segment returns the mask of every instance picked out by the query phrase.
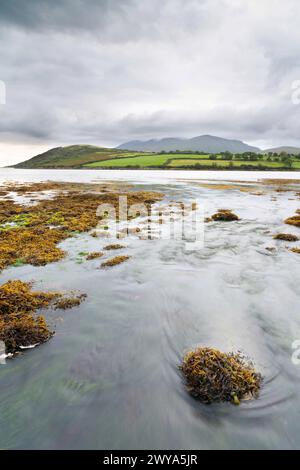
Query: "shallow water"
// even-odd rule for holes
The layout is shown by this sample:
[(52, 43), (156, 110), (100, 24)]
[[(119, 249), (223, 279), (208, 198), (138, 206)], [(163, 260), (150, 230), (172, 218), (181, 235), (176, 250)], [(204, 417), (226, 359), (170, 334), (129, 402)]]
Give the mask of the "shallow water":
[[(300, 207), (300, 202), (294, 191), (275, 193), (272, 187), (264, 187), (264, 194), (259, 196), (236, 189), (219, 190), (202, 187), (197, 180), (212, 179), (257, 181), (262, 178), (297, 178), (297, 173), (284, 173), (224, 172), (200, 172), (112, 171), (42, 171), (0, 169), (0, 180), (36, 181), (44, 179), (65, 181), (122, 180), (143, 184), (143, 188), (164, 191), (167, 200), (197, 201), (207, 216), (225, 206), (240, 216), (240, 221), (227, 224), (213, 223), (205, 224), (205, 241), (203, 249), (187, 250), (185, 240), (139, 240), (133, 237), (123, 240), (127, 247), (123, 252), (133, 257), (128, 262), (109, 270), (98, 270), (99, 260), (81, 263), (78, 254), (84, 251), (98, 251), (113, 239), (95, 239), (85, 234), (65, 241), (60, 245), (68, 251), (68, 257), (60, 262), (43, 267), (26, 266), (8, 269), (1, 273), (1, 283), (9, 279), (34, 280), (36, 289), (78, 289), (88, 294), (88, 298), (79, 308), (64, 312), (46, 312), (47, 319), (56, 326), (56, 334), (51, 341), (0, 366), (0, 448), (53, 449), (141, 449), (207, 449), (300, 448), (300, 368), (291, 361), (293, 341), (300, 339), (300, 256), (290, 252), (286, 247), (297, 245), (273, 240), (272, 235), (278, 231), (299, 234), (300, 230), (283, 224), (283, 220)], [(186, 393), (178, 366), (185, 351), (198, 345), (212, 346), (225, 351), (242, 350), (250, 357), (265, 378), (260, 398), (237, 407), (227, 404), (207, 406), (197, 402)], [(266, 251), (267, 246), (275, 246), (275, 252)]]
[(293, 172), (283, 171), (279, 172), (271, 171), (204, 171), (182, 170), (58, 170), (47, 169), (43, 170), (35, 169), (24, 169), (0, 168), (0, 183), (7, 181), (30, 182), (45, 181), (49, 180), (53, 181), (84, 182), (105, 181), (109, 180), (126, 181), (134, 182), (140, 184), (149, 183), (166, 183), (174, 181), (178, 184), (184, 184), (185, 181), (202, 180), (237, 181), (257, 181), (271, 178), (300, 180), (300, 172)]

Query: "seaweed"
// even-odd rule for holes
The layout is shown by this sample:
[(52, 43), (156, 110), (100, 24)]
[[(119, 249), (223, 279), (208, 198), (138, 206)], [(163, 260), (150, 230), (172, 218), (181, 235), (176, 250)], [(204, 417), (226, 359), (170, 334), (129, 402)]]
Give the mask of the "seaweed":
[(125, 248), (127, 248), (123, 245), (119, 244), (111, 244), (106, 246), (105, 245), (104, 250), (110, 251), (113, 250), (117, 250)]
[(86, 258), (88, 260), (92, 260), (97, 259), (103, 256), (103, 252), (92, 252), (88, 254)]
[(33, 292), (31, 291), (32, 284), (23, 282), (18, 280), (11, 280), (0, 286), (0, 314), (3, 315), (19, 314), (24, 312), (31, 313), (43, 307), (47, 307), (52, 301), (58, 297), (59, 293)]
[(3, 284), (0, 288), (0, 340), (4, 342), (8, 353), (14, 353), (22, 347), (43, 343), (49, 339), (54, 334), (49, 329), (43, 316), (39, 316), (35, 317), (34, 314), (38, 309), (47, 308), (53, 300), (57, 298), (58, 293), (31, 292), (31, 283), (25, 283), (17, 280), (13, 280)]
[(102, 268), (111, 267), (118, 265), (130, 259), (130, 256), (117, 256), (115, 257), (110, 259), (102, 263), (101, 266)]
[(212, 215), (211, 218), (214, 221), (222, 221), (226, 222), (233, 221), (238, 221), (239, 219), (239, 217), (230, 210), (226, 209), (219, 209), (218, 212)]
[(296, 226), (296, 227), (300, 227), (300, 214), (298, 210), (296, 211), (297, 215), (295, 215), (286, 219), (284, 222), (289, 225)]
[(39, 316), (35, 317), (29, 314), (23, 314), (21, 317), (12, 315), (7, 318), (0, 317), (0, 340), (4, 342), (6, 350), (6, 353), (14, 353), (23, 348), (44, 343), (52, 337), (54, 333), (50, 331), (43, 316)]
[[(126, 195), (129, 210), (132, 205), (143, 202), (149, 210), (152, 203), (162, 199), (163, 195), (160, 193), (140, 191), (132, 191), (125, 193), (103, 191), (104, 186), (67, 183), (54, 183), (49, 182), (26, 185), (15, 185), (11, 187), (12, 191), (23, 193), (34, 191), (57, 190), (56, 194), (49, 199), (39, 200), (36, 204), (23, 206), (12, 201), (0, 201), (0, 271), (11, 265), (19, 265), (18, 260), (23, 260), (21, 262), (39, 266), (60, 260), (65, 256), (65, 252), (56, 245), (67, 238), (83, 232), (87, 232), (96, 228), (102, 219), (107, 219), (108, 213), (104, 213), (102, 217), (97, 215), (97, 210), (100, 204), (111, 204), (115, 209), (117, 217), (119, 216), (119, 197)], [(91, 236), (97, 236), (97, 232), (92, 232)], [(104, 227), (107, 231), (107, 222)]]
[(55, 309), (60, 309), (64, 310), (73, 308), (74, 307), (79, 306), (82, 302), (82, 301), (86, 299), (87, 295), (85, 294), (79, 294), (77, 295), (67, 296), (63, 296), (59, 298), (55, 301), (54, 306)]
[(291, 248), (290, 251), (296, 253), (296, 254), (300, 254), (300, 248), (298, 247), (293, 247), (295, 248)]
[(273, 239), (278, 240), (288, 241), (293, 242), (300, 240), (299, 239), (296, 235), (283, 233), (279, 233), (275, 235), (274, 234)]
[(70, 308), (78, 305), (87, 296), (83, 294), (71, 296), (66, 296), (59, 292), (48, 292), (32, 291), (32, 284), (16, 280), (11, 280), (0, 286), (0, 341), (4, 341), (7, 353), (14, 353), (23, 348), (26, 347), (43, 343), (47, 341), (53, 336), (54, 332), (49, 329), (44, 316), (35, 314), (38, 310), (52, 306), (55, 308)]
[(262, 381), (262, 376), (254, 370), (253, 366), (247, 363), (240, 353), (235, 354), (231, 353), (227, 354), (211, 348), (203, 347), (187, 353), (184, 358), (181, 369), (185, 377), (187, 388), (191, 395), (200, 400), (202, 403), (209, 404), (216, 402), (230, 402), (234, 404), (240, 404), (240, 400), (258, 397)]
[(21, 259), (23, 263), (26, 263), (38, 266), (46, 265), (48, 263), (57, 261), (63, 258), (66, 254), (60, 248), (56, 247), (56, 244), (66, 238), (68, 235), (63, 232), (55, 229), (51, 229), (44, 227), (39, 228), (23, 229), (10, 230), (0, 233), (0, 270), (15, 263)]

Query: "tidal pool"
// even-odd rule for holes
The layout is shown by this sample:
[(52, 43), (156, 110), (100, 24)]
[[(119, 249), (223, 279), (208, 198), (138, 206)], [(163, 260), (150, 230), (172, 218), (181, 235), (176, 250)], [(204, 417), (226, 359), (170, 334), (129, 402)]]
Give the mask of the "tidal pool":
[[(85, 234), (66, 240), (59, 245), (68, 252), (68, 256), (60, 262), (41, 267), (25, 266), (7, 269), (0, 274), (1, 284), (10, 279), (33, 280), (35, 288), (43, 290), (79, 290), (88, 294), (88, 298), (80, 307), (62, 313), (57, 311), (45, 312), (47, 319), (56, 327), (56, 334), (49, 342), (0, 365), (0, 449), (300, 449), (300, 366), (292, 361), (294, 341), (300, 339), (300, 256), (288, 249), (299, 244), (272, 239), (277, 232), (300, 234), (300, 229), (286, 225), (282, 222), (300, 208), (298, 173), (282, 173), (202, 172), (51, 171), (0, 169), (0, 181), (99, 181), (117, 179), (134, 183), (134, 187), (165, 192), (167, 201), (197, 202), (207, 217), (221, 208), (231, 209), (241, 218), (238, 222), (204, 224), (204, 247), (187, 250), (185, 240), (143, 240), (130, 236), (121, 241), (127, 248), (112, 255), (125, 254), (131, 257), (126, 263), (107, 270), (97, 269), (102, 260), (84, 261), (79, 253), (102, 250), (105, 245), (117, 242), (114, 238), (98, 239)], [(264, 380), (260, 398), (235, 407), (229, 404), (203, 405), (192, 398), (187, 392), (178, 366), (185, 352), (196, 346), (210, 346), (225, 351), (242, 351), (251, 358)], [(278, 178), (295, 179), (290, 191), (277, 191), (279, 185), (257, 183), (261, 178)], [(236, 180), (237, 184), (228, 184), (228, 180)]]

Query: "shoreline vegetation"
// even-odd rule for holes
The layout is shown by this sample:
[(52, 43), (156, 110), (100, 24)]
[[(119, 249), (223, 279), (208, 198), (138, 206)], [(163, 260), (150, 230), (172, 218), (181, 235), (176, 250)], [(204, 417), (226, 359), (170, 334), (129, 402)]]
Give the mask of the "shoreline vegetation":
[(283, 151), (279, 153), (275, 152), (261, 153), (254, 152), (232, 153), (227, 151), (216, 153), (209, 153), (201, 151), (173, 151), (147, 152), (123, 150), (80, 145), (76, 145), (52, 149), (42, 154), (15, 165), (11, 168), (34, 169), (99, 169), (152, 170), (220, 170), (230, 171), (234, 170), (245, 171), (300, 171), (300, 155), (290, 153)]

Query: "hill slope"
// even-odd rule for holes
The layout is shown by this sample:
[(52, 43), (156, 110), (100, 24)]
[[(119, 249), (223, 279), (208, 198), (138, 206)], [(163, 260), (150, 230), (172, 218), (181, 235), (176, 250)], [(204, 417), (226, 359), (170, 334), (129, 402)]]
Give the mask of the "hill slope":
[(281, 147), (277, 147), (264, 150), (264, 153), (268, 153), (270, 152), (275, 153), (279, 153), (284, 152), (288, 153), (292, 155), (299, 155), (300, 153), (300, 148), (295, 147), (291, 146), (279, 146)]
[(156, 139), (145, 141), (136, 140), (125, 143), (117, 147), (119, 149), (123, 149), (137, 151), (159, 152), (162, 151), (174, 151), (178, 150), (185, 151), (191, 150), (192, 151), (201, 151), (211, 153), (216, 153), (224, 151), (229, 151), (233, 153), (240, 153), (252, 151), (255, 152), (261, 150), (256, 147), (249, 146), (241, 141), (237, 140), (226, 139), (214, 136), (207, 135), (203, 135), (190, 139), (168, 138), (157, 140)]
[(13, 166), (16, 168), (60, 168), (81, 167), (82, 165), (94, 162), (113, 158), (116, 156), (121, 156), (125, 153), (119, 150), (100, 147), (89, 145), (73, 145), (71, 146), (54, 148), (44, 153), (37, 155), (30, 159)]

